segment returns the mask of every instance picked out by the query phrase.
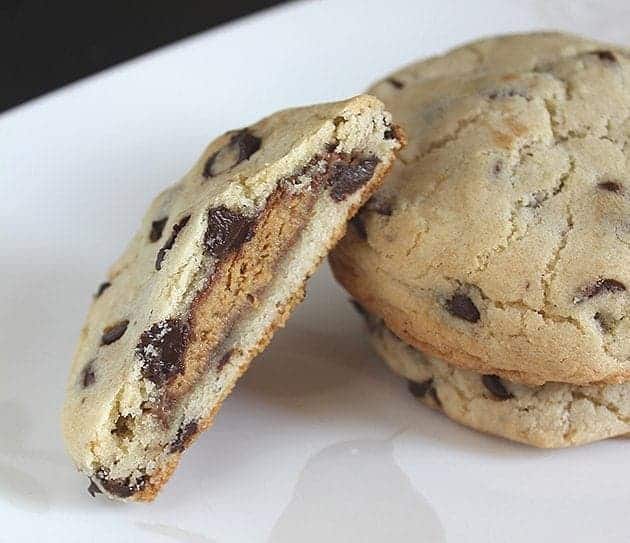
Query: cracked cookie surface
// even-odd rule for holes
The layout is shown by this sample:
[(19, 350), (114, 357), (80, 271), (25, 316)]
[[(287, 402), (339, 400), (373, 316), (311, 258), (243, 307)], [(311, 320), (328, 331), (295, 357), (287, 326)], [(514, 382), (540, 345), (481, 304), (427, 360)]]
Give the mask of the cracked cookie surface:
[(577, 384), (622, 382), (630, 377), (630, 56), (623, 48), (560, 34), (532, 34), (500, 37), (472, 43), (441, 56), (406, 67), (375, 85), (370, 91), (383, 100), (410, 138), (387, 183), (364, 208), (329, 259), (336, 277), (367, 310), (382, 317), (390, 329), (415, 347), (460, 367), (535, 386), (551, 380)]
[(514, 383), (493, 375), (483, 375), (472, 371), (460, 369), (437, 358), (425, 354), (404, 342), (387, 329), (381, 320), (368, 315), (370, 341), (379, 355), (395, 373), (407, 379), (409, 392), (429, 407), (443, 411), (449, 418), (474, 429), (538, 447), (553, 448), (573, 446), (630, 433), (630, 383), (577, 386), (552, 382), (539, 386), (531, 386)]
[(403, 139), (379, 100), (361, 95), (347, 101), (282, 111), (246, 128), (227, 133), (211, 143), (189, 173), (153, 201), (135, 237), (97, 290), (72, 363), (62, 418), (65, 444), (77, 467), (91, 479), (90, 492), (126, 500), (152, 500), (178, 464), (179, 456), (211, 422), (222, 402), (255, 355), (265, 348), (276, 328), (283, 325), (294, 305), (304, 297), (304, 284), (324, 256), (345, 231), (347, 221), (379, 185)]

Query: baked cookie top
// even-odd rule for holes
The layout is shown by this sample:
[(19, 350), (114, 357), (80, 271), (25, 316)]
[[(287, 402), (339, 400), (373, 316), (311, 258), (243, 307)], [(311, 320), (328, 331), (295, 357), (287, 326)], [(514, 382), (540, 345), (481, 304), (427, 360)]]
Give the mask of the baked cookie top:
[(444, 55), (406, 67), (376, 84), (370, 91), (382, 99), (410, 139), (388, 181), (355, 221), (356, 227), (340, 244), (330, 259), (337, 277), (368, 310), (384, 318), (388, 327), (412, 345), (461, 367), (530, 384), (558, 381), (579, 384), (620, 381), (630, 377), (630, 153), (630, 57), (626, 49), (561, 34), (530, 34), (498, 37), (472, 43)]

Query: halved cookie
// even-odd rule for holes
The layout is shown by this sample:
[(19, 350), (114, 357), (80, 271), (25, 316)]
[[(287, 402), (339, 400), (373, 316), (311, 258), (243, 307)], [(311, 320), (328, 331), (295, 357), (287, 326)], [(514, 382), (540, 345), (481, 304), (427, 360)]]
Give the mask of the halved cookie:
[(158, 196), (149, 209), (137, 234), (97, 291), (72, 364), (63, 416), (63, 429), (67, 447), (78, 468), (91, 478), (90, 490), (125, 500), (151, 500), (170, 476), (185, 448), (211, 423), (218, 408), (255, 355), (265, 348), (276, 328), (283, 325), (293, 306), (303, 298), (305, 281), (346, 229), (346, 222), (378, 186), (391, 165), (402, 138), (380, 101), (369, 96), (360, 96), (347, 101), (282, 111), (246, 128), (227, 133), (210, 144), (195, 166), (182, 180)]

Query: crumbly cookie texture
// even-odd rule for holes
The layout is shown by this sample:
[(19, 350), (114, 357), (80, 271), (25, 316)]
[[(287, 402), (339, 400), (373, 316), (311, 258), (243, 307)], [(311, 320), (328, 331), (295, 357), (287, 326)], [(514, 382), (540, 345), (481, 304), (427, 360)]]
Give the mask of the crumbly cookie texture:
[(561, 34), (533, 34), (500, 37), (473, 43), (442, 56), (409, 66), (375, 85), (371, 91), (382, 99), (410, 138), (386, 185), (368, 203), (330, 258), (336, 278), (370, 311), (382, 317), (393, 332), (421, 350), (463, 368), (535, 385), (551, 381), (579, 384), (622, 382), (630, 377), (630, 55), (626, 49)]
[(607, 438), (630, 433), (630, 383), (580, 386), (549, 382), (540, 386), (528, 386), (507, 381), (495, 375), (485, 375), (458, 368), (439, 359), (425, 354), (401, 340), (385, 327), (382, 320), (368, 315), (370, 341), (379, 355), (395, 373), (407, 379), (409, 392), (427, 405), (444, 412), (449, 418), (474, 429), (538, 447), (553, 448), (580, 445)]
[(63, 413), (63, 430), (67, 447), (78, 468), (91, 478), (90, 492), (125, 500), (152, 500), (174, 470), (180, 456), (200, 432), (210, 425), (218, 408), (255, 355), (266, 346), (276, 328), (283, 325), (293, 306), (303, 298), (305, 281), (346, 229), (346, 222), (379, 185), (403, 139), (380, 101), (370, 96), (360, 96), (347, 101), (282, 111), (246, 128), (229, 132), (210, 144), (197, 163), (182, 180), (159, 195), (151, 205), (138, 232), (96, 293), (72, 363)]

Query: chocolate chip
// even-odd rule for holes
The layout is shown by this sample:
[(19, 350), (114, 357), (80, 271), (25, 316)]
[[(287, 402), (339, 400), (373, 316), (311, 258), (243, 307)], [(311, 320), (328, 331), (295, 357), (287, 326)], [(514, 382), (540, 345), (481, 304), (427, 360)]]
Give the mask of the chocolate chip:
[(84, 368), (81, 373), (81, 383), (84, 389), (90, 386), (95, 382), (95, 374), (93, 364), (95, 360), (93, 359), (88, 362)]
[(191, 421), (185, 425), (181, 426), (178, 430), (175, 440), (171, 443), (169, 453), (182, 452), (187, 448), (190, 443), (191, 439), (197, 432), (198, 426), (196, 421)]
[(599, 182), (597, 186), (599, 189), (619, 194), (622, 192), (623, 188), (621, 184), (617, 182), (613, 181), (607, 181), (603, 182)]
[(379, 214), (385, 216), (391, 216), (393, 211), (391, 202), (386, 199), (382, 194), (378, 193), (369, 199), (365, 205), (365, 209)]
[(158, 241), (161, 237), (165, 226), (168, 220), (168, 216), (163, 218), (152, 222), (150, 234), (149, 236), (150, 242), (154, 242)]
[(160, 270), (164, 258), (167, 252), (172, 248), (179, 233), (186, 225), (190, 218), (190, 215), (187, 215), (174, 225), (170, 236), (158, 252), (156, 258), (155, 266), (156, 270)]
[(400, 81), (398, 79), (392, 78), (388, 78), (387, 81), (389, 83), (394, 87), (397, 89), (402, 89), (404, 86), (404, 84)]
[(206, 253), (216, 258), (223, 258), (233, 251), (237, 250), (243, 244), (251, 239), (254, 233), (255, 219), (247, 217), (237, 212), (231, 210), (223, 206), (210, 209), (208, 213), (208, 224), (204, 239), (205, 245)]
[(223, 368), (229, 361), (231, 358), (233, 354), (233, 349), (231, 349), (225, 353), (216, 363), (216, 368), (219, 373)]
[(389, 140), (397, 139), (395, 130), (391, 128), (384, 131), (384, 139)]
[(471, 299), (467, 296), (460, 293), (456, 293), (451, 298), (446, 301), (445, 306), (448, 312), (454, 316), (472, 323), (479, 321), (480, 317), (479, 311)]
[(612, 52), (608, 50), (599, 50), (597, 51), (593, 51), (592, 54), (594, 54), (601, 60), (605, 62), (608, 62), (613, 63), (617, 62), (617, 59), (613, 52)]
[(616, 322), (613, 316), (607, 313), (597, 312), (593, 317), (598, 323), (602, 331), (606, 333), (610, 333), (614, 330)]
[(421, 398), (425, 397), (428, 392), (432, 389), (433, 383), (433, 378), (421, 382), (417, 382), (409, 379), (407, 384), (409, 392), (416, 398)]
[(87, 490), (92, 497), (96, 497), (96, 494), (101, 494), (102, 490), (90, 479), (90, 484)]
[(333, 200), (338, 201), (343, 201), (349, 195), (355, 192), (372, 178), (374, 171), (379, 161), (376, 157), (370, 157), (364, 158), (355, 157), (349, 162), (335, 162), (331, 165), (330, 172), (327, 183), (330, 188), (330, 195)]
[[(122, 498), (126, 498), (131, 496), (144, 488), (148, 477), (144, 475), (132, 482), (130, 477), (114, 479), (108, 479), (109, 471), (104, 468), (100, 468), (95, 474), (101, 483), (102, 487), (108, 492)], [(96, 486), (93, 482), (88, 489), (89, 492), (93, 484)], [(94, 490), (94, 494), (90, 492), (93, 496), (98, 492)]]
[(122, 337), (126, 331), (129, 321), (127, 320), (123, 320), (104, 329), (102, 336), (102, 345), (108, 345), (116, 341)]
[(579, 303), (603, 293), (614, 293), (627, 290), (624, 284), (614, 279), (598, 279), (598, 280), (583, 287), (578, 295), (573, 299), (574, 303)]
[(489, 392), (491, 392), (495, 399), (502, 400), (507, 400), (513, 398), (513, 394), (509, 392), (499, 377), (495, 375), (482, 375), (481, 379), (483, 384)]
[(261, 143), (261, 139), (255, 136), (246, 128), (234, 133), (227, 144), (209, 158), (204, 166), (203, 175), (206, 178), (215, 176), (228, 171), (240, 163), (250, 158), (254, 153), (260, 149)]
[(144, 377), (158, 386), (162, 386), (178, 374), (184, 372), (183, 358), (184, 352), (188, 342), (189, 328), (188, 324), (179, 319), (169, 319), (155, 323), (149, 330), (142, 333), (135, 351), (138, 358), (141, 362), (141, 372)]
[(494, 176), (498, 176), (501, 172), (503, 169), (503, 161), (499, 159), (494, 164), (492, 170), (492, 174), (493, 172)]
[(100, 284), (96, 293), (94, 296), (95, 298), (99, 298), (103, 293), (106, 290), (111, 286), (111, 282), (104, 282)]
[(364, 222), (360, 215), (356, 215), (356, 216), (352, 218), (350, 222), (351, 222), (360, 238), (367, 241), (368, 237), (366, 227)]

